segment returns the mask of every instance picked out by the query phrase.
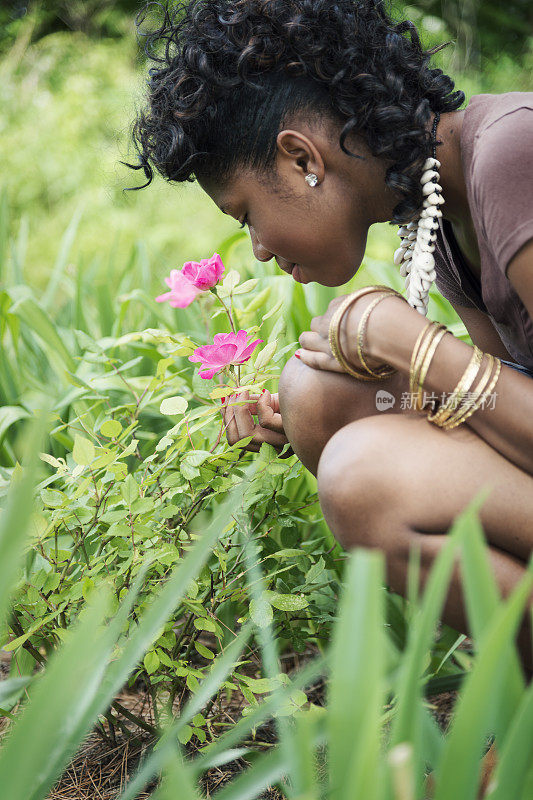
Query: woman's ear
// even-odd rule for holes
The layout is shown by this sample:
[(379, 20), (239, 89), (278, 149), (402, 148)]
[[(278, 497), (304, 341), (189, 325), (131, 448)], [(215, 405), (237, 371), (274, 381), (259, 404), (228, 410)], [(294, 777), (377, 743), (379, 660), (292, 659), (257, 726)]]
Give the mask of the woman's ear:
[(301, 176), (304, 179), (307, 174), (313, 173), (317, 176), (319, 184), (323, 179), (325, 170), (324, 161), (319, 150), (311, 140), (303, 134), (297, 131), (289, 129), (285, 129), (278, 134), (277, 139), (278, 156), (287, 165), (291, 168), (295, 169)]

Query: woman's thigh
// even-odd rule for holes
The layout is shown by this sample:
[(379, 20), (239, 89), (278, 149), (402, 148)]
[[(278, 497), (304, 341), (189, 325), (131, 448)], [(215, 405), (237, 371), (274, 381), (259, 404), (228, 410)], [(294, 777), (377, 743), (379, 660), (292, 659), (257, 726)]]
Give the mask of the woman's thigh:
[(282, 373), (279, 383), (280, 408), (285, 432), (295, 452), (307, 468), (315, 475), (322, 450), (330, 438), (341, 428), (350, 422), (373, 415), (385, 416), (402, 414), (412, 416), (417, 413), (410, 408), (408, 377), (399, 372), (384, 380), (364, 382), (345, 374), (312, 369), (293, 356), (287, 363)]
[(490, 490), (480, 509), (480, 518), (486, 537), (491, 544), (525, 561), (529, 558), (533, 544), (533, 477), (514, 465), (495, 450), (466, 424), (447, 432), (428, 422), (424, 414), (368, 416), (349, 423), (331, 437), (323, 450), (318, 469), (319, 492), (334, 510), (335, 504), (349, 503), (354, 522), (353, 535), (356, 541), (347, 544), (366, 544), (356, 539), (369, 531), (394, 531), (395, 526), (426, 534), (442, 534), (448, 531), (455, 518), (484, 486)]

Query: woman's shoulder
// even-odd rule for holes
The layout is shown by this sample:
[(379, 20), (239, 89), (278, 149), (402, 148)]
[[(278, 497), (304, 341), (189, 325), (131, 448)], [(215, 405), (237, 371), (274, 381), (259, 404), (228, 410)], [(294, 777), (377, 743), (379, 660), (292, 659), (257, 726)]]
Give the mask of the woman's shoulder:
[[(465, 110), (462, 134), (462, 139), (476, 139), (480, 137), (498, 122), (508, 116), (513, 115), (523, 109), (533, 111), (533, 92), (520, 92), (515, 91), (499, 94), (479, 94), (472, 96)], [(526, 120), (530, 115), (525, 115)]]
[[(510, 260), (517, 250), (533, 235), (533, 92), (510, 92), (502, 95), (478, 95), (472, 98), (472, 113), (464, 118), (461, 145), (468, 193), (473, 218), (504, 273)], [(464, 131), (464, 122), (469, 126)]]

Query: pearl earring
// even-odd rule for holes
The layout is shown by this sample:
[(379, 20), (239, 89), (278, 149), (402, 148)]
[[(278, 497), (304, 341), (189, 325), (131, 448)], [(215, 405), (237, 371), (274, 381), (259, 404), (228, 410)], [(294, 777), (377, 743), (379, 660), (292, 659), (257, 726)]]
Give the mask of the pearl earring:
[(316, 174), (312, 173), (308, 173), (310, 174), (306, 175), (305, 179), (309, 186), (312, 187), (316, 186), (318, 182), (318, 178)]

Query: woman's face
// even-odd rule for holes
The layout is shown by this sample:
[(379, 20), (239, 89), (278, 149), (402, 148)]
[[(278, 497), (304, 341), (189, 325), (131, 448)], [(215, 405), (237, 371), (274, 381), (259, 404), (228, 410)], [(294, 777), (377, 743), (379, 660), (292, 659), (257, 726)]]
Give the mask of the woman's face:
[[(260, 261), (267, 261), (274, 257), (279, 267), (301, 283), (315, 281), (326, 286), (338, 286), (347, 282), (359, 268), (365, 251), (368, 229), (372, 223), (389, 220), (397, 199), (384, 183), (386, 165), (372, 156), (360, 140), (346, 142), (347, 148), (363, 157), (355, 159), (342, 152), (338, 143), (339, 128), (313, 127), (299, 122), (277, 134), (276, 170), (267, 178), (249, 170), (241, 171), (223, 188), (199, 180), (202, 187), (220, 209), (240, 222), (246, 221), (249, 228), (254, 255)], [(318, 184), (311, 188), (304, 179), (309, 172), (318, 176)]]

